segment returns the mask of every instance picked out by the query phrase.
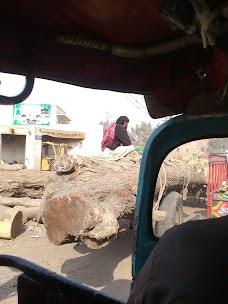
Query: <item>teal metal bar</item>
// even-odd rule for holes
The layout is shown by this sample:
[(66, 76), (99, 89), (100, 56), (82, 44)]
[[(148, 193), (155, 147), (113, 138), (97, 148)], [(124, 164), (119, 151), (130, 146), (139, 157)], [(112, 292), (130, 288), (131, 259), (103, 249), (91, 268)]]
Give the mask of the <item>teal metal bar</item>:
[(153, 249), (159, 240), (154, 236), (152, 229), (152, 207), (157, 177), (161, 165), (165, 157), (175, 148), (185, 143), (196, 140), (208, 138), (228, 137), (228, 116), (197, 118), (189, 118), (185, 115), (181, 115), (170, 120), (163, 124), (152, 133), (145, 147), (141, 163), (136, 204), (134, 225), (133, 238), (132, 269), (133, 279), (138, 274)]

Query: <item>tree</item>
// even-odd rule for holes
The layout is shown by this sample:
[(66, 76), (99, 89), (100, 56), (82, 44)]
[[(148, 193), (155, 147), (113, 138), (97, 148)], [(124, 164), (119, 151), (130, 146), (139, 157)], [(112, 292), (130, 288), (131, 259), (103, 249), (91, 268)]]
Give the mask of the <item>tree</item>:
[(139, 125), (140, 124), (136, 124), (136, 126), (131, 128), (131, 130), (129, 133), (129, 135), (132, 141), (132, 144), (136, 146), (144, 146), (146, 143), (149, 137), (152, 133), (154, 130), (154, 129), (149, 121), (149, 123), (143, 122)]
[(109, 118), (110, 116), (108, 112), (106, 112), (106, 120), (104, 121), (100, 121), (99, 125), (102, 125), (103, 127), (103, 133), (105, 130), (113, 121), (110, 121)]
[(213, 138), (209, 140), (209, 150), (213, 152), (224, 152), (228, 151), (228, 138)]
[(101, 125), (103, 126), (103, 132), (104, 132), (106, 128), (107, 128), (110, 123), (108, 119), (105, 120), (107, 121), (102, 121), (98, 124)]
[(200, 149), (201, 152), (203, 152), (207, 149), (203, 146), (201, 146)]

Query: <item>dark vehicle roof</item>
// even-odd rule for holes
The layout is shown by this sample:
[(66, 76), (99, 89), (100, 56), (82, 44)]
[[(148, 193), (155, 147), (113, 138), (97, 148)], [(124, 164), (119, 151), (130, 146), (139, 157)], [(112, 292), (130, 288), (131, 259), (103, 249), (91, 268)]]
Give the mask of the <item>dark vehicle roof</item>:
[[(227, 113), (227, 96), (228, 63), (226, 55), (228, 44), (228, 25), (227, 0), (206, 1), (204, 6), (193, 6), (198, 1), (144, 0), (123, 0), (119, 1), (95, 0), (74, 1), (70, 0), (48, 0), (44, 1), (23, 0), (1, 2), (0, 19), (1, 42), (0, 51), (0, 71), (5, 72), (25, 75), (29, 78), (38, 77), (91, 88), (106, 89), (123, 92), (139, 93), (145, 95), (147, 105), (150, 115), (155, 118), (181, 113), (191, 115)], [(202, 25), (204, 30), (202, 35)]]

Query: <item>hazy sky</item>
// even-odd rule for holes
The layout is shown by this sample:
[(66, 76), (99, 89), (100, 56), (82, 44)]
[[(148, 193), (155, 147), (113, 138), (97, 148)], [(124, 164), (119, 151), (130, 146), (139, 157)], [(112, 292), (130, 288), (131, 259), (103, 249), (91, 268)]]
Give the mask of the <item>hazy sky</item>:
[[(82, 123), (97, 124), (102, 120), (106, 120), (106, 113), (109, 113), (109, 120), (116, 120), (119, 116), (124, 115), (128, 116), (131, 122), (130, 126), (134, 125), (143, 121), (157, 124), (158, 120), (153, 120), (149, 115), (142, 95), (126, 94), (108, 91), (88, 89), (41, 79), (36, 79), (34, 88), (32, 93), (28, 99), (23, 103), (45, 103), (54, 105), (58, 105), (64, 109), (73, 123)], [(24, 86), (24, 78), (25, 77), (0, 73), (0, 78), (1, 82), (0, 89), (0, 94), (10, 96), (16, 95), (21, 91)]]

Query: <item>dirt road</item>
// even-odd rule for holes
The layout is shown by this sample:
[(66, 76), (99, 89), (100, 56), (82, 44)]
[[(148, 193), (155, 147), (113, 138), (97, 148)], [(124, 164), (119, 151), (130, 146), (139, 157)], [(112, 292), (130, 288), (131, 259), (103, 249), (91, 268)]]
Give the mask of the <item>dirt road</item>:
[[(66, 277), (70, 279), (81, 283), (123, 300), (127, 300), (129, 294), (131, 279), (131, 259), (132, 231), (128, 227), (129, 221), (125, 220), (120, 220), (120, 231), (116, 239), (111, 242), (107, 247), (99, 250), (90, 250), (86, 247), (76, 243), (57, 246), (53, 245), (47, 240), (43, 226), (32, 222), (26, 224), (18, 237), (13, 241), (0, 240), (0, 253), (14, 255), (27, 259)], [(0, 269), (0, 302), (3, 304), (16, 304), (17, 300), (16, 291), (17, 279), (19, 272), (5, 267)], [(189, 200), (184, 203), (184, 221), (202, 219), (206, 217), (205, 203), (195, 203), (194, 200)]]
[[(14, 255), (27, 259), (66, 277), (70, 279), (92, 287), (103, 292), (123, 300), (127, 300), (129, 294), (131, 278), (131, 257), (132, 235), (132, 230), (129, 230), (128, 225), (129, 221), (125, 220), (120, 220), (120, 232), (117, 238), (110, 243), (107, 247), (99, 250), (90, 250), (86, 247), (78, 244), (67, 244), (60, 246), (56, 246), (50, 243), (46, 238), (44, 228), (38, 224), (30, 222), (16, 239), (12, 241), (8, 241), (0, 240), (0, 253)], [(0, 303), (5, 304), (17, 304), (16, 288), (18, 272), (8, 268), (4, 267), (0, 269)], [(32, 238), (32, 236), (39, 236), (39, 238)]]

